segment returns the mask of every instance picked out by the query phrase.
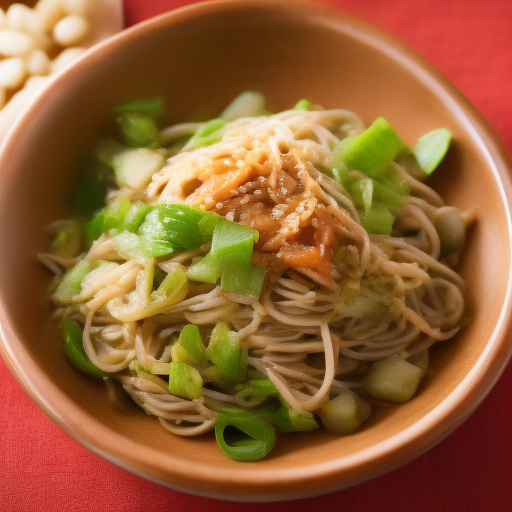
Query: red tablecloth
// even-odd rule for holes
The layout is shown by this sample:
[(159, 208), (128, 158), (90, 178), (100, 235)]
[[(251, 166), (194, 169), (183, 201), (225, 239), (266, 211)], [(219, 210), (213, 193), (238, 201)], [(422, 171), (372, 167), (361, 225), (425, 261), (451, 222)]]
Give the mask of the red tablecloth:
[[(0, 360), (1, 405), (0, 478), (1, 511), (155, 511), (159, 510), (194, 511), (265, 511), (306, 511), (310, 510), (364, 512), (444, 512), (507, 512), (512, 510), (512, 392), (512, 365), (506, 372), (485, 401), (465, 423), (444, 441), (409, 464), (386, 475), (352, 488), (317, 498), (271, 504), (239, 504), (192, 496), (148, 482), (121, 469), (91, 453), (69, 437), (42, 414), (30, 401)], [(432, 62), (458, 86), (483, 114), (512, 151), (512, 1), (506, 0), (325, 0), (330, 4), (362, 18), (391, 32)], [(190, 3), (191, 0), (125, 0), (126, 25), (130, 25), (154, 15)]]

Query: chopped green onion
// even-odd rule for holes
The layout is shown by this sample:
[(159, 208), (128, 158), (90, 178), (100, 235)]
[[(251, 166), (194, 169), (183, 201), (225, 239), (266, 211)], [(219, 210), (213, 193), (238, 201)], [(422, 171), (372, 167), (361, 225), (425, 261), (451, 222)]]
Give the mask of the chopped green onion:
[(206, 241), (199, 227), (199, 222), (203, 217), (203, 212), (197, 208), (184, 205), (172, 204), (170, 205), (160, 205), (154, 208), (145, 218), (139, 229), (139, 233), (142, 245), (146, 248), (148, 254), (154, 257), (167, 256), (183, 250), (189, 250), (197, 248)]
[(257, 380), (252, 380), (247, 384), (242, 384), (236, 387), (241, 388), (235, 396), (235, 400), (243, 407), (257, 407), (251, 410), (251, 412), (269, 422), (280, 432), (291, 432), (312, 430), (319, 427), (312, 414), (308, 413), (299, 413), (289, 406), (269, 379), (259, 379)]
[(213, 212), (205, 211), (203, 218), (199, 222), (198, 226), (203, 236), (208, 239), (212, 237), (214, 233), (217, 223), (220, 217), (219, 215)]
[(84, 235), (84, 239), (87, 246), (89, 246), (103, 234), (104, 230), (104, 214), (105, 213), (101, 212), (91, 220), (84, 225), (83, 229)]
[(452, 134), (447, 128), (440, 128), (423, 135), (417, 142), (413, 152), (418, 163), (425, 173), (430, 174), (436, 169), (446, 154), (450, 145)]
[(213, 236), (211, 250), (211, 254), (217, 258), (221, 258), (225, 264), (234, 264), (249, 265), (252, 257), (253, 248), (255, 241), (257, 241), (259, 235), (257, 231), (246, 226), (220, 218), (216, 225)]
[(227, 122), (233, 121), (240, 118), (247, 117), (257, 117), (265, 115), (265, 98), (261, 93), (253, 91), (246, 91), (237, 96), (224, 110), (220, 115), (219, 118)]
[(114, 230), (121, 232), (125, 229), (125, 220), (131, 208), (131, 203), (126, 197), (113, 202), (107, 207), (95, 216), (92, 220), (85, 224), (84, 228), (84, 232), (86, 240), (89, 244), (100, 237), (104, 233)]
[(247, 411), (241, 410), (225, 410), (218, 415), (215, 425), (215, 434), (217, 442), (225, 454), (232, 459), (238, 461), (251, 461), (260, 460), (268, 454), (275, 444), (277, 439), (273, 428), (269, 423)]
[(192, 399), (196, 399), (200, 397), (203, 383), (202, 377), (196, 369), (180, 361), (174, 361), (170, 363), (169, 384), (169, 390), (172, 394), (186, 398)]
[(92, 269), (90, 264), (84, 260), (80, 260), (75, 266), (66, 272), (52, 296), (52, 300), (57, 304), (62, 305), (68, 305), (77, 300), (77, 296), (80, 294), (82, 282), (85, 277)]
[(304, 110), (309, 111), (313, 110), (313, 105), (310, 100), (305, 99), (301, 99), (303, 100), (299, 100), (293, 108), (297, 110)]
[(257, 266), (246, 266), (242, 264), (233, 264), (225, 268), (222, 274), (221, 283), (221, 289), (224, 291), (228, 291), (248, 295), (257, 298), (259, 298), (267, 269), (265, 267)]
[(135, 190), (140, 190), (146, 187), (150, 181), (152, 176), (162, 168), (165, 163), (165, 158), (160, 152), (145, 148), (129, 148), (122, 145), (112, 139), (105, 139), (100, 142), (95, 151), (96, 156), (103, 162), (114, 170), (115, 179), (119, 187), (127, 186)]
[(374, 180), (365, 177), (363, 178), (356, 178), (346, 182), (345, 187), (351, 196), (356, 206), (364, 209), (367, 213), (372, 204), (374, 192), (374, 185), (373, 187)]
[(188, 324), (182, 329), (177, 343), (172, 346), (171, 350), (171, 354), (173, 361), (180, 361), (190, 365), (191, 366), (202, 366), (206, 361), (206, 353), (198, 327), (193, 324)]
[[(165, 312), (172, 306), (182, 301), (185, 297), (188, 291), (189, 285), (183, 268), (179, 266), (169, 273), (156, 291), (151, 293), (147, 306), (140, 307), (140, 302), (137, 300), (135, 304), (125, 303), (120, 299), (115, 299), (109, 303), (109, 311), (114, 317), (123, 322), (133, 322)], [(146, 280), (145, 286), (148, 285)]]
[(93, 377), (99, 378), (103, 378), (109, 375), (105, 372), (96, 367), (90, 360), (85, 352), (83, 345), (83, 329), (79, 324), (64, 317), (62, 320), (61, 326), (63, 330), (65, 343), (64, 345), (64, 349), (68, 357), (75, 366), (83, 372)]
[(223, 272), (224, 268), (222, 261), (214, 256), (210, 252), (200, 260), (189, 267), (186, 272), (187, 278), (191, 280), (213, 284), (220, 278)]
[(374, 121), (370, 127), (358, 136), (343, 139), (335, 148), (333, 152), (335, 168), (345, 167), (351, 170), (358, 170), (363, 172), (370, 177), (376, 178), (401, 151), (405, 151), (406, 147), (389, 123), (384, 118), (380, 117)]
[(153, 207), (151, 205), (147, 205), (140, 201), (135, 201), (125, 215), (123, 229), (132, 233), (136, 233), (139, 229), (148, 213), (152, 211)]
[(266, 268), (250, 265), (252, 257), (254, 243), (257, 239), (258, 232), (248, 227), (218, 217), (209, 219), (203, 226), (203, 232), (206, 228), (210, 233), (213, 227), (213, 234), (211, 250), (203, 259), (189, 267), (186, 274), (189, 279), (203, 282), (214, 283), (221, 277), (221, 290), (228, 291), (259, 297), (266, 272)]
[(366, 297), (359, 290), (348, 287), (343, 287), (339, 295), (339, 300), (335, 306), (336, 311), (338, 312), (341, 318), (363, 318), (376, 321), (380, 323), (391, 320), (391, 314), (388, 306), (382, 302), (380, 302), (371, 297)]
[(111, 203), (103, 212), (103, 233), (112, 230), (123, 231), (126, 217), (131, 207), (131, 202), (127, 198), (123, 198)]
[(195, 149), (201, 147), (208, 146), (220, 141), (222, 138), (223, 129), (226, 123), (224, 120), (218, 119), (212, 119), (201, 126), (190, 139), (187, 145), (188, 146)]
[(61, 222), (51, 244), (52, 253), (59, 256), (72, 258), (77, 256), (80, 254), (82, 246), (82, 230), (80, 224), (72, 220)]
[(237, 333), (229, 330), (229, 327), (224, 323), (218, 323), (214, 328), (211, 334), (210, 341), (206, 351), (207, 358), (214, 363), (221, 373), (222, 380), (228, 383), (237, 383), (242, 382), (246, 379), (247, 363), (247, 349), (241, 346), (239, 338)]
[(130, 147), (139, 148), (144, 147), (156, 149), (162, 145), (159, 128), (153, 118), (147, 115), (136, 112), (130, 112), (121, 116), (116, 120), (118, 127), (120, 136), (122, 143)]
[(361, 221), (362, 225), (369, 234), (377, 234), (390, 235), (395, 217), (383, 204), (374, 201), (370, 209), (365, 213), (361, 213)]
[[(289, 406), (282, 400), (281, 401), (280, 407), (275, 411), (263, 416), (265, 420), (269, 422), (279, 431), (285, 433), (314, 430), (319, 428), (318, 424), (311, 413), (299, 413)], [(256, 410), (254, 414), (259, 414)]]
[(154, 118), (160, 117), (164, 112), (164, 100), (160, 97), (155, 97), (153, 98), (141, 99), (124, 103), (117, 106), (112, 110), (113, 115), (116, 116), (134, 112), (144, 114)]

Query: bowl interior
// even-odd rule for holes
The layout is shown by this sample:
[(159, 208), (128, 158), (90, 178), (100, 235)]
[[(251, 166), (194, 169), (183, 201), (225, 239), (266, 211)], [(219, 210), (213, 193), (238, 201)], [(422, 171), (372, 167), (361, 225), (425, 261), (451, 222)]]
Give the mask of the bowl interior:
[[(489, 152), (493, 134), (464, 98), (436, 71), (394, 39), (358, 20), (307, 5), (248, 1), (204, 4), (172, 13), (131, 30), (97, 49), (55, 81), (27, 112), (3, 150), (0, 214), (1, 250), (0, 254), (1, 316), (5, 342), (4, 355), (22, 383), (43, 410), (75, 437), (101, 455), (145, 476), (190, 491), (240, 499), (307, 495), (343, 487), (404, 462), (441, 438), (480, 400), (503, 364), (503, 327), (497, 330), (509, 287), (510, 263), (509, 216), (502, 189), (495, 166), (500, 151)], [(432, 350), (432, 372), (415, 398), (406, 404), (377, 411), (357, 434), (341, 438), (323, 431), (282, 436), (268, 459), (251, 465), (232, 462), (219, 451), (211, 434), (191, 439), (175, 437), (141, 411), (123, 412), (111, 406), (103, 384), (80, 374), (70, 366), (63, 352), (61, 334), (51, 318), (46, 292), (50, 277), (34, 256), (48, 245), (43, 230), (50, 221), (65, 217), (77, 170), (94, 141), (111, 107), (128, 99), (163, 94), (167, 104), (167, 122), (213, 117), (240, 91), (256, 88), (267, 96), (270, 110), (278, 111), (292, 106), (298, 99), (307, 98), (328, 108), (346, 108), (359, 113), (367, 124), (380, 115), (386, 118), (408, 144), (413, 145), (419, 136), (435, 128), (446, 126), (455, 134), (452, 148), (431, 182), (448, 203), (473, 212), (478, 219), (470, 234), (459, 269), (466, 281), (468, 325), (457, 337)], [(478, 361), (482, 370), (468, 382), (468, 374)], [(459, 392), (465, 378), (468, 391)]]

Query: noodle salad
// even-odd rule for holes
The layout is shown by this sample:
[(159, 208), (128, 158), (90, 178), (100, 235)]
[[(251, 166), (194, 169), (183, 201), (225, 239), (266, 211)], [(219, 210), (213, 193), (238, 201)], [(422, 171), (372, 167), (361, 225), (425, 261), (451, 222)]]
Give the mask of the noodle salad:
[(74, 199), (71, 219), (56, 222), (48, 227), (52, 250), (37, 256), (55, 275), (49, 290), (55, 318), (62, 323), (65, 353), (81, 371), (105, 381), (111, 400), (128, 405), (127, 396), (174, 434), (192, 436), (214, 430), (218, 444), (227, 456), (239, 461), (260, 460), (272, 449), (280, 432), (310, 431), (322, 427), (342, 436), (356, 431), (379, 405), (411, 400), (428, 370), (428, 349), (436, 342), (454, 337), (464, 320), (464, 282), (455, 270), (472, 216), (444, 204), (440, 196), (423, 182), (442, 160), (450, 145), (451, 133), (443, 127), (426, 134), (410, 150), (384, 118), (378, 118), (367, 128), (356, 114), (347, 110), (327, 110), (304, 99), (291, 109), (275, 114), (267, 111), (263, 95), (245, 91), (216, 118), (202, 123), (183, 123), (160, 129), (157, 121), (163, 113), (163, 100), (153, 98), (124, 103), (113, 110), (110, 134), (99, 141), (82, 172)]

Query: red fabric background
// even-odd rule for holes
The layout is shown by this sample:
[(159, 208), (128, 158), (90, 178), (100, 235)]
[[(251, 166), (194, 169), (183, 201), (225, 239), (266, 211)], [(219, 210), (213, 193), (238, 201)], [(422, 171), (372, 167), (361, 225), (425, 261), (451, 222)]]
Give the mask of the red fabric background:
[[(512, 510), (512, 406), (512, 365), (508, 369), (485, 401), (465, 423), (444, 441), (412, 462), (388, 474), (352, 488), (320, 497), (283, 503), (239, 504), (192, 496), (156, 485), (131, 474), (92, 454), (60, 430), (33, 405), (0, 360), (0, 382), (2, 389), (0, 457), (0, 510), (7, 512), (22, 511), (107, 511), (178, 510), (182, 512), (201, 510), (228, 512), (243, 509), (247, 511), (301, 512), (311, 510), (365, 512), (453, 512), (508, 512)], [(324, 0), (328, 3), (388, 30), (432, 62), (454, 82), (486, 117), (512, 153), (512, 1), (506, 0)], [(130, 25), (154, 15), (190, 3), (192, 0), (125, 0), (126, 25)]]

